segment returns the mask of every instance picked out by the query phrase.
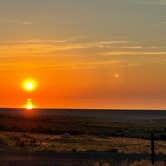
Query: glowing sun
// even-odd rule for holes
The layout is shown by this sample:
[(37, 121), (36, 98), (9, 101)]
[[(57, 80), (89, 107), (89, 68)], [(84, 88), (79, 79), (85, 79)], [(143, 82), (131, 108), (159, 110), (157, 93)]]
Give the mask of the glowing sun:
[(27, 91), (34, 91), (36, 89), (37, 85), (36, 81), (31, 79), (26, 79), (28, 80), (24, 80), (23, 83), (23, 89)]

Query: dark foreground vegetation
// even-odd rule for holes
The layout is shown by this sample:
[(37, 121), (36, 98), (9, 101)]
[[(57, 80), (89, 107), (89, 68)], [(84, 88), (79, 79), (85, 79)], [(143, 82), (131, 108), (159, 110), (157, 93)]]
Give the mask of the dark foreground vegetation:
[(15, 114), (14, 111), (10, 114), (6, 114), (5, 111), (0, 110), (0, 130), (3, 131), (27, 132), (35, 133), (56, 134), (60, 134), (69, 133), (73, 135), (91, 135), (105, 137), (103, 136), (121, 137), (136, 138), (140, 138), (149, 139), (151, 132), (155, 132), (156, 139), (162, 140), (166, 140), (166, 119), (150, 120), (145, 120), (130, 122), (118, 122), (107, 119), (97, 119), (93, 118), (76, 116), (68, 115), (54, 115), (36, 114), (34, 110), (25, 110), (21, 109), (23, 110), (19, 110), (20, 114)]
[[(166, 158), (166, 141), (165, 143), (166, 135), (166, 121), (161, 119), (156, 120), (128, 121), (113, 121), (108, 118), (107, 119), (86, 117), (58, 114), (37, 114), (35, 110), (18, 110), (18, 112), (10, 112), (11, 110), (4, 109), (0, 111), (0, 163), (8, 163), (8, 165), (21, 165), (27, 160), (26, 155), (28, 155), (30, 164), (27, 161), (26, 163), (30, 165), (53, 165), (66, 166), (70, 165), (101, 166), (110, 166), (114, 165), (125, 166), (151, 166), (150, 159), (150, 135), (152, 131), (155, 133), (155, 138), (157, 141), (155, 142), (156, 162), (156, 166), (164, 166)], [(34, 164), (34, 159), (38, 163)], [(17, 162), (14, 160), (20, 158)], [(17, 111), (16, 109), (11, 111)], [(8, 160), (8, 159), (10, 159), (10, 164)]]

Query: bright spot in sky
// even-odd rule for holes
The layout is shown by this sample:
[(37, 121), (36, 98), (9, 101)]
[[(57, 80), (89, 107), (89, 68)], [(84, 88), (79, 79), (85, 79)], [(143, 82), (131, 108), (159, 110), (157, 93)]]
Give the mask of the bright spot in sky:
[(32, 99), (27, 99), (26, 109), (29, 110), (33, 109)]
[(36, 81), (35, 81), (31, 79), (26, 79), (28, 80), (23, 81), (23, 88), (27, 91), (32, 91), (36, 89), (37, 85)]
[(120, 77), (118, 73), (114, 74), (114, 77), (118, 79)]
[(31, 90), (32, 90), (33, 86), (32, 82), (28, 82), (26, 85), (26, 89)]

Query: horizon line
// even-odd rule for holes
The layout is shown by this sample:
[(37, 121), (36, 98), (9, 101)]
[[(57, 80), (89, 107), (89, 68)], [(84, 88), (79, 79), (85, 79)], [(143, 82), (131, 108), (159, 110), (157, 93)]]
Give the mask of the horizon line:
[[(98, 111), (102, 110), (107, 111), (166, 111), (166, 109), (145, 109), (141, 108), (143, 109), (129, 108), (131, 109), (126, 108), (122, 109), (112, 108), (52, 108), (54, 107), (48, 108), (45, 107), (41, 108), (34, 108), (31, 110), (89, 110), (96, 111), (94, 110)], [(27, 108), (18, 107), (20, 108), (15, 107), (17, 108), (11, 107), (0, 107), (0, 110), (5, 109), (9, 109), (13, 110), (11, 109), (17, 110), (17, 109), (19, 110), (23, 110)]]

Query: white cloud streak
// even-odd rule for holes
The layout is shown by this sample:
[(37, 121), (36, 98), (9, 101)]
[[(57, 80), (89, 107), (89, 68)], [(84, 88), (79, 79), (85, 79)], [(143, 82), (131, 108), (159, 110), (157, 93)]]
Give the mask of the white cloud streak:
[(88, 49), (92, 51), (91, 53), (94, 54), (107, 56), (118, 55), (166, 55), (166, 51), (164, 48), (160, 49), (160, 47), (156, 46), (150, 47), (148, 46), (138, 45), (128, 41), (107, 41), (87, 42), (73, 42), (69, 40), (29, 40), (25, 41), (5, 42), (0, 43), (0, 57), (11, 56), (9, 55), (22, 56), (38, 56), (42, 54), (45, 55), (55, 55), (57, 51), (63, 53), (67, 54), (70, 50), (71, 51), (77, 50), (77, 54), (79, 55), (79, 53), (83, 53), (83, 49), (87, 51), (83, 54), (89, 52)]
[(25, 25), (31, 25), (34, 23), (28, 20), (24, 20), (14, 19), (9, 19), (7, 20), (0, 20), (1, 22), (5, 22), (10, 24), (14, 24)]

